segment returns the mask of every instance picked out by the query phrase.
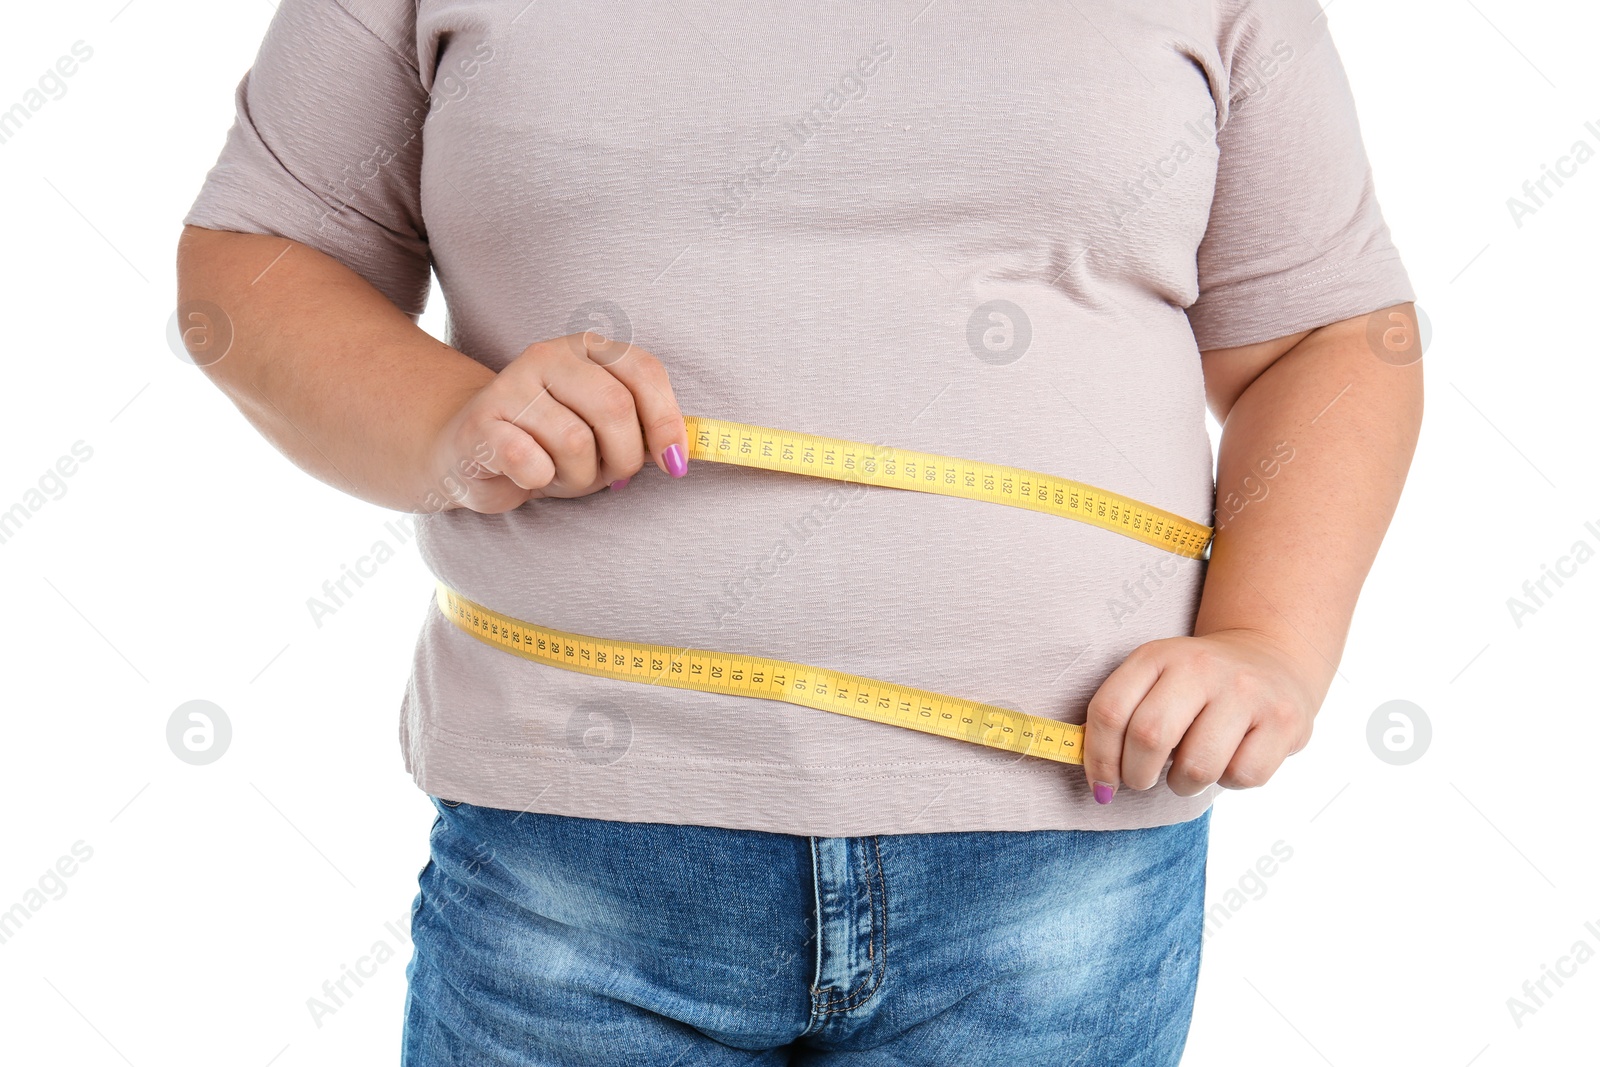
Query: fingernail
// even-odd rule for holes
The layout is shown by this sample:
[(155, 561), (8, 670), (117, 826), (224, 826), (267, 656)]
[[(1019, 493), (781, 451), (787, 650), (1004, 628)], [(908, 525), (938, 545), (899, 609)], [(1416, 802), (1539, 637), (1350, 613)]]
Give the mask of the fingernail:
[(1093, 783), (1093, 792), (1094, 798), (1097, 803), (1102, 805), (1109, 804), (1112, 800), (1115, 792), (1114, 787), (1109, 784), (1097, 781)]
[(674, 443), (665, 449), (663, 456), (668, 472), (672, 477), (679, 478), (685, 475), (687, 467), (687, 461), (684, 451), (680, 445)]
[(616, 491), (620, 490), (626, 486), (630, 480), (630, 476), (612, 482), (609, 487), (612, 491)]

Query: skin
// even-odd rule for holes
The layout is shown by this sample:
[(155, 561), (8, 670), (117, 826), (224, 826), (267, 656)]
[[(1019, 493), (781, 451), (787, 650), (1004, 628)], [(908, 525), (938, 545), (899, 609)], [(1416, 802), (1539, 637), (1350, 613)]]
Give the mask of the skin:
[(1223, 427), (1218, 459), (1218, 499), (1240, 486), (1262, 486), (1260, 462), (1286, 441), (1294, 455), (1266, 484), (1267, 493), (1229, 517), (1222, 505), (1193, 634), (1141, 644), (1103, 682), (1089, 703), (1085, 734), (1085, 773), (1103, 803), (1108, 788), (1151, 789), (1170, 758), (1167, 787), (1181, 796), (1194, 795), (1215, 782), (1232, 789), (1255, 788), (1269, 781), (1287, 756), (1304, 749), (1342, 653), (1356, 600), (1396, 506), (1420, 431), (1423, 392), (1421, 360), (1403, 366), (1376, 357), (1368, 341), (1368, 320), (1404, 321), (1416, 339), (1415, 307), (1408, 303), (1271, 341), (1204, 352), (1201, 357), (1208, 405)]
[(497, 374), (428, 334), (359, 275), (334, 259), (296, 241), (188, 226), (181, 235), (177, 254), (179, 305), (204, 300), (224, 310), (232, 326), (232, 347), (202, 370), (269, 441), (306, 472), (352, 495), (393, 510), (420, 512), (466, 507), (487, 514), (507, 512), (536, 497), (581, 497), (629, 477), (650, 459), (670, 474), (664, 452), (674, 443), (687, 455), (686, 427), (662, 365), (648, 350), (586, 333), (533, 343)]
[[(1169, 760), (1168, 789), (1190, 796), (1216, 782), (1233, 789), (1259, 787), (1306, 744), (1340, 657), (1359, 592), (1396, 506), (1417, 440), (1422, 412), (1422, 364), (1380, 360), (1369, 347), (1367, 314), (1268, 342), (1201, 353), (1208, 406), (1224, 426), (1218, 460), (1219, 497), (1251, 485), (1250, 502), (1231, 517), (1221, 506), (1194, 634), (1139, 645), (1104, 681), (1088, 705), (1084, 771), (1103, 803), (1120, 788), (1152, 789)], [(683, 419), (660, 361), (640, 347), (585, 334), (536, 342), (497, 374), (426, 333), (360, 276), (319, 251), (283, 238), (185, 227), (178, 249), (179, 304), (205, 300), (222, 308), (232, 324), (232, 347), (203, 371), (270, 442), (308, 473), (354, 496), (393, 510), (506, 512), (538, 497), (577, 497), (622, 484), (648, 460), (670, 474), (667, 448), (688, 449)], [(1274, 471), (1263, 495), (1260, 465), (1287, 441), (1294, 458)], [(1406, 303), (1373, 314), (1404, 316), (1416, 337), (1414, 308)]]

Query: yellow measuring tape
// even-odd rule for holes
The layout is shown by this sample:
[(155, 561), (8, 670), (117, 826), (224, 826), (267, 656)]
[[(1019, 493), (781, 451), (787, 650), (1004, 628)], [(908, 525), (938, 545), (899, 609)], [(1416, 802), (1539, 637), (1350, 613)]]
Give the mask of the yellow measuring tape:
[(1202, 557), (1213, 530), (1173, 513), (1072, 480), (1018, 468), (706, 418), (687, 417), (689, 458), (1004, 504), (1071, 518), (1122, 534), (1189, 558)]
[[(1082, 764), (1083, 727), (996, 706), (851, 674), (769, 658), (599, 638), (552, 629), (507, 616), (464, 597), (440, 581), (435, 599), (443, 615), (467, 633), (493, 646), (536, 662), (599, 676), (698, 691), (776, 700), (1070, 764)], [(1067, 479), (1021, 469), (713, 419), (687, 417), (689, 458), (999, 503), (1078, 519), (1190, 558), (1201, 558), (1211, 537), (1210, 528), (1137, 501)]]

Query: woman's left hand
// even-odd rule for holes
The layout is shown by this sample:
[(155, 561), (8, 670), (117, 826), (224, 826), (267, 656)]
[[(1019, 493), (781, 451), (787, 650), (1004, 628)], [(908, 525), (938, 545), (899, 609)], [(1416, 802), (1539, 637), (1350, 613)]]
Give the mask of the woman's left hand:
[(1193, 796), (1215, 782), (1233, 790), (1263, 785), (1287, 757), (1301, 750), (1311, 738), (1313, 721), (1326, 688), (1318, 684), (1325, 664), (1307, 665), (1285, 651), (1279, 642), (1255, 630), (1218, 630), (1204, 636), (1161, 639), (1140, 645), (1105, 679), (1089, 703), (1085, 737), (1085, 770), (1099, 804), (1109, 803), (1120, 784), (1139, 791), (1155, 786), (1169, 757), (1173, 762), (1167, 778), (1169, 789), (1181, 796)]

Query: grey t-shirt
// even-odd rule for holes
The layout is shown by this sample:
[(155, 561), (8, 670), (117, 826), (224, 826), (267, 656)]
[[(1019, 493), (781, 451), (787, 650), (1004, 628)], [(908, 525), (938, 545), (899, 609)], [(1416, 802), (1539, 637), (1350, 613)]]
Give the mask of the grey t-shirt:
[[(663, 359), (684, 412), (1017, 466), (1085, 481), (1210, 524), (1214, 490), (1199, 351), (1282, 336), (1414, 298), (1376, 201), (1345, 74), (1314, 0), (972, 3), (578, 3), (567, 0), (284, 0), (237, 95), (237, 121), (185, 222), (293, 238), (341, 260), (413, 316), (422, 312), (432, 267), (448, 303), (449, 344), (497, 370), (535, 341), (590, 328), (636, 341)], [(759, 655), (836, 669), (1081, 723), (1098, 684), (1141, 642), (1191, 633), (1205, 565), (1066, 518), (960, 499), (695, 462), (682, 480), (647, 466), (622, 492), (532, 502), (508, 514), (430, 513), (418, 520), (425, 562), (463, 595), (515, 617), (580, 634)], [(662, 688), (537, 665), (480, 643), (439, 614), (430, 588), (416, 590), (420, 635), (399, 721), (405, 764), (423, 790), (455, 800), (556, 814), (818, 835), (1153, 826), (1197, 817), (1218, 791), (1180, 799), (1162, 785), (1096, 806), (1079, 768), (773, 701)]]

